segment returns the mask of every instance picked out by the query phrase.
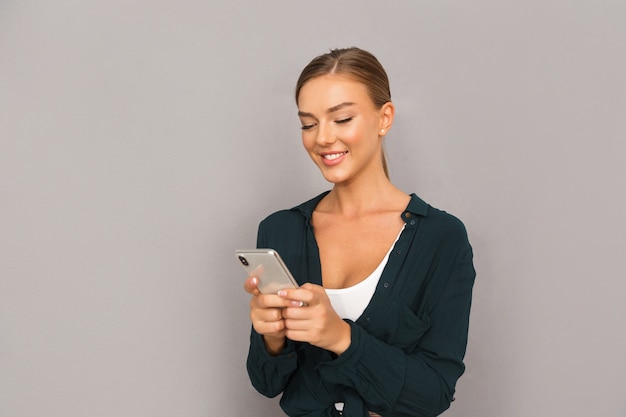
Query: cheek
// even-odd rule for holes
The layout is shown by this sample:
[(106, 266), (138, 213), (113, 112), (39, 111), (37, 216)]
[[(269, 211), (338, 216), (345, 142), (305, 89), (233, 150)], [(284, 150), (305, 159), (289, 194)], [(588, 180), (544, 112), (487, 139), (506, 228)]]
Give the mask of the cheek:
[(357, 144), (362, 141), (363, 141), (365, 132), (357, 128), (356, 128), (346, 131), (344, 137), (346, 142), (352, 143), (353, 144)]
[(365, 129), (361, 126), (356, 126), (345, 130), (343, 133), (342, 138), (343, 141), (351, 145), (361, 145), (366, 143), (371, 140), (372, 135), (370, 129)]
[(311, 134), (303, 133), (301, 137), (303, 147), (308, 151), (312, 150), (315, 144), (315, 141)]

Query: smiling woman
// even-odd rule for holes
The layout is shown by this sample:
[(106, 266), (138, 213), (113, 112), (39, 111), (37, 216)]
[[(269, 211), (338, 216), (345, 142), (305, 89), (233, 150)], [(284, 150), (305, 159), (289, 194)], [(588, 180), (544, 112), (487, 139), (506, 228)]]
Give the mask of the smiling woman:
[(436, 416), (448, 408), (453, 398), (456, 382), (463, 372), (472, 289), (475, 275), (471, 249), (464, 226), (458, 219), (427, 204), (416, 195), (403, 192), (390, 182), (381, 142), (393, 124), (395, 112), (385, 71), (373, 55), (357, 48), (335, 50), (316, 58), (303, 70), (295, 90), (304, 147), (327, 181), (333, 184), (332, 189), (294, 208), (269, 215), (259, 226), (257, 246), (276, 249), (281, 255), (301, 287), (272, 294), (260, 294), (257, 277), (249, 276), (244, 288), (251, 294), (250, 315), (253, 326), (247, 366), (251, 382), (258, 391), (269, 397), (282, 393), (281, 406), (288, 416)]
[(345, 76), (329, 74), (317, 77), (306, 83), (300, 90), (298, 105), (300, 109), (299, 113), (303, 131), (302, 135), (303, 145), (326, 179), (336, 185), (352, 180), (355, 175), (363, 175), (376, 177), (380, 167), (384, 167), (384, 160), (381, 143), (382, 133), (390, 128), (393, 121), (394, 109), (392, 102), (387, 102), (379, 108), (372, 102), (365, 85)]
[[(388, 77), (385, 70), (376, 58), (369, 52), (355, 48), (337, 49), (327, 54), (319, 56), (310, 62), (303, 70), (297, 82), (295, 93), (295, 99), (300, 108), (301, 89), (313, 79), (327, 75), (338, 75), (357, 82), (365, 88), (372, 104), (378, 109), (388, 104), (392, 104)], [(383, 151), (383, 169), (388, 177), (388, 171), (386, 161)], [(389, 128), (380, 130), (381, 135), (385, 135)], [(328, 110), (334, 110), (334, 107)]]

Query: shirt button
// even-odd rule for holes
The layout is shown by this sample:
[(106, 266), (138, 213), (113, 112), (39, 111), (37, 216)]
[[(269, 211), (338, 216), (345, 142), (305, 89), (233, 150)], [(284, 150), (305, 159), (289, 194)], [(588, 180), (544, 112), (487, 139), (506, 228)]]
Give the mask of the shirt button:
[(388, 288), (389, 287), (389, 283), (387, 282), (386, 282), (383, 284), (384, 288)]
[(405, 215), (406, 218), (411, 218), (412, 214), (410, 212), (406, 212)]
[(415, 223), (415, 220), (411, 220), (410, 223), (411, 225), (415, 225), (416, 221)]

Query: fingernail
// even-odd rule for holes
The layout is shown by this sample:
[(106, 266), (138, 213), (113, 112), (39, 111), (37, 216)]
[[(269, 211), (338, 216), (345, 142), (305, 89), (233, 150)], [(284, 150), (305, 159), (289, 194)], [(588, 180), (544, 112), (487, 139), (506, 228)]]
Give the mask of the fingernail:
[(287, 294), (288, 293), (284, 290), (279, 290), (277, 294), (282, 297), (286, 296)]

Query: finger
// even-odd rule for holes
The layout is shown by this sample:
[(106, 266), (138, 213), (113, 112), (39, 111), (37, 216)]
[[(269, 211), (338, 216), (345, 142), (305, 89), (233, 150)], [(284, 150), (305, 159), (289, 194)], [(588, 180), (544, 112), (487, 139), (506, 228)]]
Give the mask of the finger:
[(292, 300), (289, 303), (289, 307), (294, 307), (299, 308), (303, 307), (308, 306), (304, 301), (300, 301)]
[(291, 340), (301, 342), (305, 342), (312, 343), (310, 331), (306, 330), (302, 330), (296, 329), (286, 328), (285, 332), (285, 336)]
[(288, 307), (290, 304), (290, 300), (286, 299), (275, 294), (259, 294), (258, 296), (254, 296), (251, 300), (251, 308), (259, 308), (263, 309), (270, 308), (279, 308)]
[(283, 308), (281, 312), (281, 316), (285, 319), (298, 320), (307, 320), (314, 316), (314, 312), (310, 309), (304, 308), (300, 306), (295, 307), (291, 307)]
[(274, 322), (283, 320), (282, 309), (276, 308), (269, 309), (261, 309), (256, 312), (255, 316), (258, 320), (266, 322)]
[(284, 336), (285, 326), (284, 321), (280, 320), (281, 321), (267, 322), (261, 321), (253, 322), (253, 326), (256, 332), (260, 334), (267, 335), (280, 336)]
[(258, 282), (259, 282), (257, 277), (248, 277), (244, 283), (244, 290), (249, 293), (254, 295), (258, 295), (261, 294), (257, 287), (258, 287)]
[(291, 301), (297, 302), (289, 305), (295, 307), (299, 306), (310, 305), (314, 304), (317, 297), (316, 292), (300, 287), (302, 288), (296, 289), (285, 289), (278, 292), (278, 296), (282, 297)]
[[(282, 308), (251, 308), (250, 313), (250, 318), (254, 328), (259, 334), (264, 334), (284, 337), (285, 324), (282, 314)], [(254, 299), (258, 299), (262, 297), (251, 297)]]
[(285, 319), (284, 322), (285, 329), (289, 331), (311, 332), (313, 327), (312, 328), (312, 323), (308, 320), (289, 319)]

